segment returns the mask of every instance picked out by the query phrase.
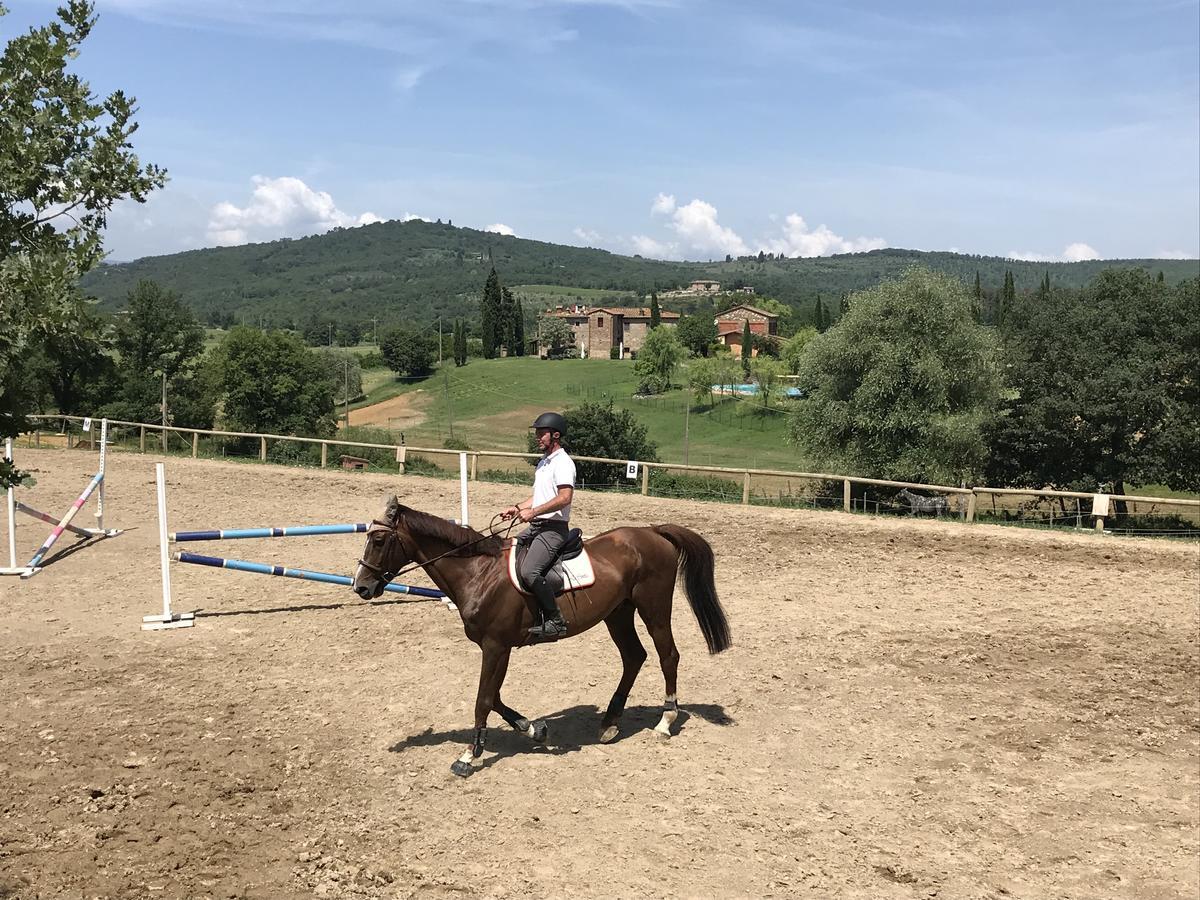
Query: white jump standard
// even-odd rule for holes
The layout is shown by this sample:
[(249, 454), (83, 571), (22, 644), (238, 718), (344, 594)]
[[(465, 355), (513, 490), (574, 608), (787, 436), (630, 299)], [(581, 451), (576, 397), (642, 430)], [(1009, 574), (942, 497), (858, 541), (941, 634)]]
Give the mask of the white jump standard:
[[(10, 486), (7, 491), (7, 509), (9, 566), (0, 568), (0, 575), (18, 575), (25, 580), (42, 571), (41, 563), (64, 531), (69, 531), (81, 539), (113, 537), (122, 533), (120, 529), (105, 529), (103, 520), (107, 441), (107, 418), (101, 421), (100, 457), (99, 470), (67, 512), (59, 519), (17, 500), (14, 488)], [(16, 516), (18, 512), (55, 525), (47, 538), (25, 566), (18, 566), (16, 554)], [(97, 497), (96, 518), (98, 528), (84, 528), (73, 525), (72, 520), (94, 492)], [(5, 455), (10, 461), (13, 457), (12, 440), (6, 438)]]

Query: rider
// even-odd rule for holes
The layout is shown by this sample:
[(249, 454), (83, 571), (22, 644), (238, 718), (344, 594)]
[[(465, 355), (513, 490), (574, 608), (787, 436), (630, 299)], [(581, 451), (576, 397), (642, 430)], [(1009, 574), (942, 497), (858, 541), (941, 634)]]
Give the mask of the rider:
[(542, 622), (529, 630), (531, 635), (542, 640), (556, 640), (566, 634), (568, 627), (557, 604), (553, 587), (545, 578), (568, 534), (568, 526), (577, 468), (561, 444), (566, 432), (566, 421), (561, 414), (546, 411), (533, 422), (538, 446), (543, 455), (536, 467), (532, 497), (504, 510), (500, 515), (506, 520), (515, 517), (532, 525), (521, 537), (530, 544), (521, 566), (521, 577), (536, 599), (542, 615)]

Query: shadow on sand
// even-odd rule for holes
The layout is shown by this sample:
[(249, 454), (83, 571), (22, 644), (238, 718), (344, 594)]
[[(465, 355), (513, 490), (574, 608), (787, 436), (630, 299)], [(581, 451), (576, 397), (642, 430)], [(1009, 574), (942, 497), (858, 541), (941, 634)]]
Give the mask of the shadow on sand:
[[(498, 761), (521, 753), (534, 752), (561, 755), (579, 751), (585, 746), (598, 744), (603, 710), (591, 705), (578, 705), (541, 717), (550, 727), (546, 743), (539, 745), (514, 731), (494, 714), (489, 720), (487, 747), (489, 754), (479, 763), (479, 768), (487, 768)], [(437, 731), (430, 728), (405, 738), (387, 748), (392, 753), (402, 753), (411, 748), (446, 745), (459, 746), (470, 744), (474, 739), (474, 728)], [(662, 715), (662, 706), (627, 706), (622, 716), (619, 736), (608, 745), (622, 742), (654, 727)], [(722, 706), (714, 704), (681, 704), (674, 728), (676, 734), (682, 733), (691, 717), (696, 716), (712, 724), (726, 726), (736, 724)]]

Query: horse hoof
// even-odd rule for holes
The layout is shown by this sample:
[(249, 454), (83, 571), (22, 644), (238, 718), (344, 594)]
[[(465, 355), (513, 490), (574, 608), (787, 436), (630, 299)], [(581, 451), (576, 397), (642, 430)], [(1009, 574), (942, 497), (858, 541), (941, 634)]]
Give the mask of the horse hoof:
[(546, 742), (548, 735), (548, 728), (547, 723), (543, 720), (537, 720), (532, 723), (532, 733), (530, 736), (535, 743), (541, 744)]
[(619, 729), (617, 725), (612, 725), (603, 729), (599, 737), (600, 742), (606, 744), (615, 741), (619, 734)]
[(657, 727), (652, 730), (654, 735), (659, 741), (664, 742), (669, 741), (671, 737), (669, 730), (664, 730)]
[(473, 774), (474, 769), (471, 763), (458, 760), (453, 763), (451, 767), (451, 772), (457, 776), (465, 778)]

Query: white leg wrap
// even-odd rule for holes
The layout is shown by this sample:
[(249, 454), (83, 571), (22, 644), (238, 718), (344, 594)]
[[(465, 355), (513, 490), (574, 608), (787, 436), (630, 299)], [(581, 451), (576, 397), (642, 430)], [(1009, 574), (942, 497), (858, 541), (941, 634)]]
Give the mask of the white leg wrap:
[(473, 763), (474, 758), (472, 749), (468, 748), (459, 758), (458, 762), (470, 764)]
[(666, 707), (659, 722), (654, 729), (657, 733), (666, 737), (671, 737), (671, 727), (676, 721), (678, 714), (675, 695), (670, 695), (666, 697), (665, 703)]
[(535, 731), (532, 723), (525, 728), (524, 734), (531, 739), (534, 737)]

